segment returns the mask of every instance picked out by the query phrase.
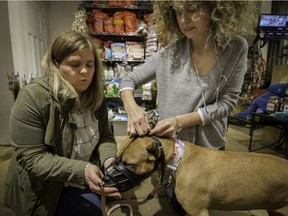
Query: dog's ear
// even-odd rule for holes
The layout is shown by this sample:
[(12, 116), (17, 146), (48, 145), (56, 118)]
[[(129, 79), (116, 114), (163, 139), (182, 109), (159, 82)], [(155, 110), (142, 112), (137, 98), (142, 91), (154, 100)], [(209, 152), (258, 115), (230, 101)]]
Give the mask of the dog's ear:
[(129, 136), (131, 137), (127, 137), (119, 146), (118, 150), (116, 154), (116, 157), (119, 157), (131, 142), (132, 142), (133, 138), (134, 137)]
[(158, 157), (159, 153), (159, 149), (158, 149), (156, 144), (152, 139), (151, 142), (149, 141), (146, 147), (146, 149), (149, 154), (149, 160), (151, 161), (155, 161)]

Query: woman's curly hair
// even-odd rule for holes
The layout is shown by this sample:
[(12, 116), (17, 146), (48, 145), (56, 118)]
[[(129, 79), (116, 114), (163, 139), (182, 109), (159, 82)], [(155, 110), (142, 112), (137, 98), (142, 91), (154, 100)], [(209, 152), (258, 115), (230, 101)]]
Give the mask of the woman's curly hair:
[[(176, 16), (176, 10), (191, 8), (205, 12), (211, 17), (212, 36), (218, 45), (222, 45), (229, 40), (235, 35), (240, 35), (248, 39), (256, 34), (257, 12), (254, 1), (230, 1), (210, 0), (202, 1), (180, 0), (171, 0), (169, 1), (154, 1), (153, 9), (155, 18), (158, 37), (161, 46), (165, 46), (174, 39), (182, 38), (184, 36), (179, 27)], [(203, 6), (205, 3), (205, 9)]]

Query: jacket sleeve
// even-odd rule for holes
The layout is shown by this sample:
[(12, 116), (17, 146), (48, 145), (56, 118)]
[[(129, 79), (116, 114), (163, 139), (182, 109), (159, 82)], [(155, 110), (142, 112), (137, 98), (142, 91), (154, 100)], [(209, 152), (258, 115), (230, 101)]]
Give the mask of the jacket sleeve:
[(100, 137), (99, 142), (96, 148), (93, 152), (90, 159), (91, 162), (102, 166), (106, 159), (113, 157), (116, 155), (117, 147), (116, 142), (109, 123), (108, 118), (108, 112), (106, 103), (105, 98), (102, 104), (98, 109), (95, 114), (99, 122), (99, 131)]
[[(45, 112), (47, 112), (49, 104), (50, 96), (45, 92), (38, 89), (37, 85), (30, 85), (22, 88), (12, 109), (10, 119), (10, 126), (11, 140), (12, 144), (15, 148), (16, 159), (19, 165), (27, 172), (28, 172), (30, 177), (34, 177), (40, 180), (46, 181), (46, 180), (65, 183), (66, 182), (80, 184), (84, 184), (84, 170), (87, 162), (74, 160), (58, 155), (52, 150), (56, 146), (47, 145), (45, 142), (46, 125), (44, 119)], [(56, 143), (53, 145), (61, 145), (61, 143)]]

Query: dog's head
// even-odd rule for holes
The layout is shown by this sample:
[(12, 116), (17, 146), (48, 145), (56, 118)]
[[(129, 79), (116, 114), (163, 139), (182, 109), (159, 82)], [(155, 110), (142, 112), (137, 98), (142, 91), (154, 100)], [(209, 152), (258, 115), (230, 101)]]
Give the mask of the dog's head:
[(165, 158), (163, 148), (160, 140), (155, 137), (145, 136), (146, 137), (127, 138), (121, 145), (116, 155), (116, 159), (106, 171), (104, 178), (105, 185), (110, 186), (117, 187), (120, 192), (125, 191), (131, 189), (135, 186), (140, 184), (141, 181), (152, 175), (153, 172), (161, 166), (163, 172), (164, 168)]

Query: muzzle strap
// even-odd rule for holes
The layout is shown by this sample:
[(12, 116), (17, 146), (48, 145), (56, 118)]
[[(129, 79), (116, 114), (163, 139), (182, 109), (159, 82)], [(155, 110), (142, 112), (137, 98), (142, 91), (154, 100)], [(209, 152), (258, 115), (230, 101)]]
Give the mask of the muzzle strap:
[(161, 162), (161, 178), (160, 182), (163, 183), (165, 172), (165, 157), (163, 147), (161, 143), (158, 138), (154, 135), (152, 135), (151, 138), (155, 141), (157, 146), (159, 150), (159, 153), (158, 158), (159, 158), (157, 167), (158, 167), (160, 162)]

